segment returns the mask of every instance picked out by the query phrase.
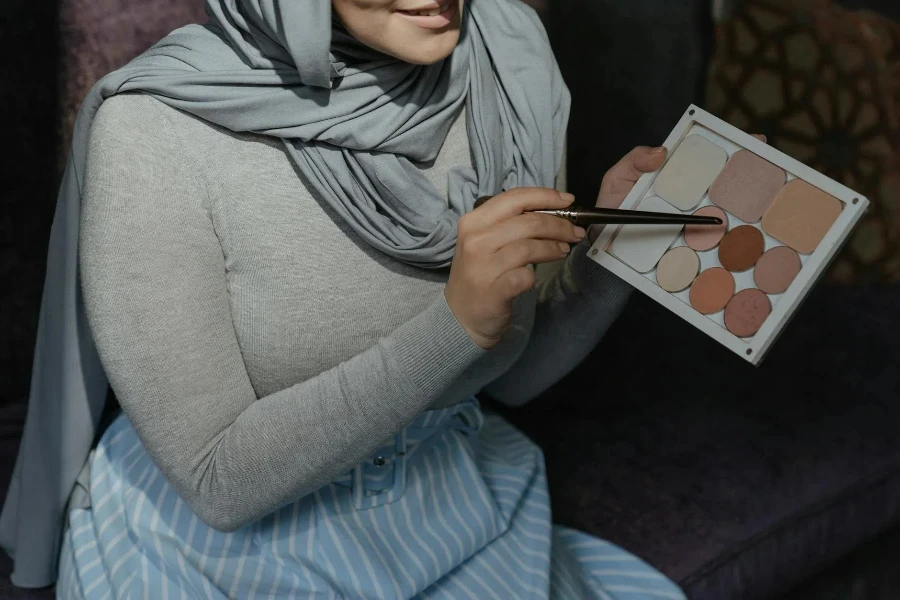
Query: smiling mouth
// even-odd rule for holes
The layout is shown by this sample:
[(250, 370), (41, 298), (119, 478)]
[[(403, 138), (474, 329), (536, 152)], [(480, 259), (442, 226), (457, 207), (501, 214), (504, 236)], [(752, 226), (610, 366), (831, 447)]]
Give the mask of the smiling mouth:
[(434, 4), (428, 7), (414, 10), (398, 10), (399, 13), (410, 16), (427, 17), (435, 17), (440, 15), (449, 10), (451, 6), (452, 2), (445, 2), (440, 4)]
[(426, 30), (432, 30), (436, 32), (443, 31), (452, 26), (457, 16), (459, 4), (459, 0), (438, 0), (426, 5), (421, 5), (413, 10), (397, 10), (396, 15)]

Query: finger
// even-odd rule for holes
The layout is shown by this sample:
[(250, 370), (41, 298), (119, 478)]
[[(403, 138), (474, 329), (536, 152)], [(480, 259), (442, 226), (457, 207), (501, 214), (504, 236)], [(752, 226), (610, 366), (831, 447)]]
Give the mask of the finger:
[(574, 200), (573, 194), (563, 193), (547, 188), (517, 188), (494, 197), (487, 201), (481, 206), (467, 215), (480, 226), (488, 226), (518, 215), (530, 210), (551, 209), (560, 209), (571, 205)]
[(631, 151), (605, 174), (602, 181), (597, 203), (598, 207), (615, 209), (619, 207), (638, 179), (645, 173), (659, 169), (665, 161), (667, 151), (664, 147), (652, 148), (641, 146)]
[(619, 179), (635, 183), (642, 174), (656, 170), (664, 163), (667, 151), (664, 147), (651, 148), (644, 146), (640, 146), (633, 149), (611, 168), (607, 172), (604, 178)]
[(546, 240), (520, 239), (504, 246), (495, 254), (491, 263), (495, 271), (495, 277), (499, 278), (506, 272), (531, 264), (537, 264), (556, 261), (561, 259), (569, 253), (570, 249), (569, 245), (563, 242)]
[(533, 269), (523, 266), (504, 273), (494, 282), (493, 286), (501, 296), (506, 300), (510, 300), (534, 287), (536, 279)]
[(635, 149), (631, 153), (634, 170), (631, 174), (630, 181), (636, 181), (642, 174), (654, 171), (660, 168), (664, 164), (667, 154), (667, 149), (663, 146), (654, 148), (646, 149), (640, 147)]
[(753, 136), (764, 143), (767, 143), (767, 138), (768, 137), (763, 134), (752, 134)]
[(515, 216), (479, 231), (470, 242), (492, 253), (509, 244), (522, 239), (536, 239), (576, 243), (584, 237), (584, 229), (575, 227), (572, 223), (565, 219), (555, 216), (537, 213), (527, 213)]

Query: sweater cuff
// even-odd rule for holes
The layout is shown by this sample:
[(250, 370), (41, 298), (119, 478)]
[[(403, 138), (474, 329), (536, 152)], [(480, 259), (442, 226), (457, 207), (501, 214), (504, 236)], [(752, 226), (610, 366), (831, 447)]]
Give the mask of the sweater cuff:
[(396, 359), (401, 372), (427, 396), (437, 396), (447, 389), (479, 358), (487, 352), (473, 341), (460, 324), (450, 308), (442, 291), (430, 306), (394, 331), (393, 339)]
[(634, 288), (629, 284), (590, 258), (588, 254), (592, 244), (586, 240), (574, 246), (569, 258), (569, 262), (573, 280), (576, 288), (582, 297), (586, 298), (589, 302), (607, 305), (617, 305), (625, 302), (630, 296)]

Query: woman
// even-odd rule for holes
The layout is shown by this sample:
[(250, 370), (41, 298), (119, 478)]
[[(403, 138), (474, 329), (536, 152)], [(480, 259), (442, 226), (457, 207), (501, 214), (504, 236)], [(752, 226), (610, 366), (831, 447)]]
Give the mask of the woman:
[[(573, 196), (552, 190), (562, 164), (569, 99), (536, 14), (517, 0), (306, 0), (208, 0), (209, 24), (175, 31), (142, 57), (98, 83), (82, 111), (70, 175), (82, 210), (56, 218), (76, 223), (81, 288), (92, 340), (124, 412), (104, 431), (89, 461), (86, 501), (73, 501), (64, 535), (57, 589), (61, 598), (682, 598), (676, 586), (640, 560), (606, 542), (551, 525), (541, 452), (501, 418), (483, 413), (473, 395), (483, 390), (502, 402), (521, 405), (564, 375), (594, 347), (627, 299), (627, 288), (585, 257), (585, 232), (561, 219), (525, 211), (568, 206)], [(640, 174), (663, 164), (664, 149), (637, 148), (606, 175), (599, 203), (616, 206)], [(494, 196), (474, 210), (477, 197)]]

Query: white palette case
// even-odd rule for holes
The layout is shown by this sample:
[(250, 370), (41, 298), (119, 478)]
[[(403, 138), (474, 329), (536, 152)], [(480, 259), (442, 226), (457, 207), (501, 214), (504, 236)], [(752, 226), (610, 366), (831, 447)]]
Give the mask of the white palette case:
[[(606, 225), (588, 254), (596, 262), (754, 365), (759, 364), (809, 292), (822, 275), (870, 204), (866, 198), (696, 106), (691, 105), (664, 143), (670, 158), (688, 135), (700, 135), (725, 150), (729, 156), (744, 148), (783, 169), (787, 174), (787, 180), (799, 178), (840, 200), (844, 209), (811, 255), (800, 254), (802, 268), (786, 292), (769, 296), (773, 309), (756, 334), (748, 338), (737, 337), (725, 328), (722, 311), (711, 315), (700, 314), (688, 302), (689, 289), (673, 294), (662, 289), (656, 282), (655, 269), (641, 274), (616, 257), (610, 250), (622, 226)], [(652, 185), (662, 169), (642, 175), (621, 205), (620, 209), (636, 209), (644, 199), (656, 195)], [(745, 289), (755, 287), (752, 271), (732, 274), (736, 284), (735, 294)], [(720, 265), (717, 251), (699, 252), (702, 271)], [(698, 208), (712, 204), (707, 191), (700, 203), (683, 214), (690, 214)], [(728, 230), (745, 223), (729, 212)], [(781, 244), (763, 231), (767, 250)], [(670, 247), (685, 246), (683, 233), (676, 238)], [(760, 223), (750, 223), (758, 228)]]

